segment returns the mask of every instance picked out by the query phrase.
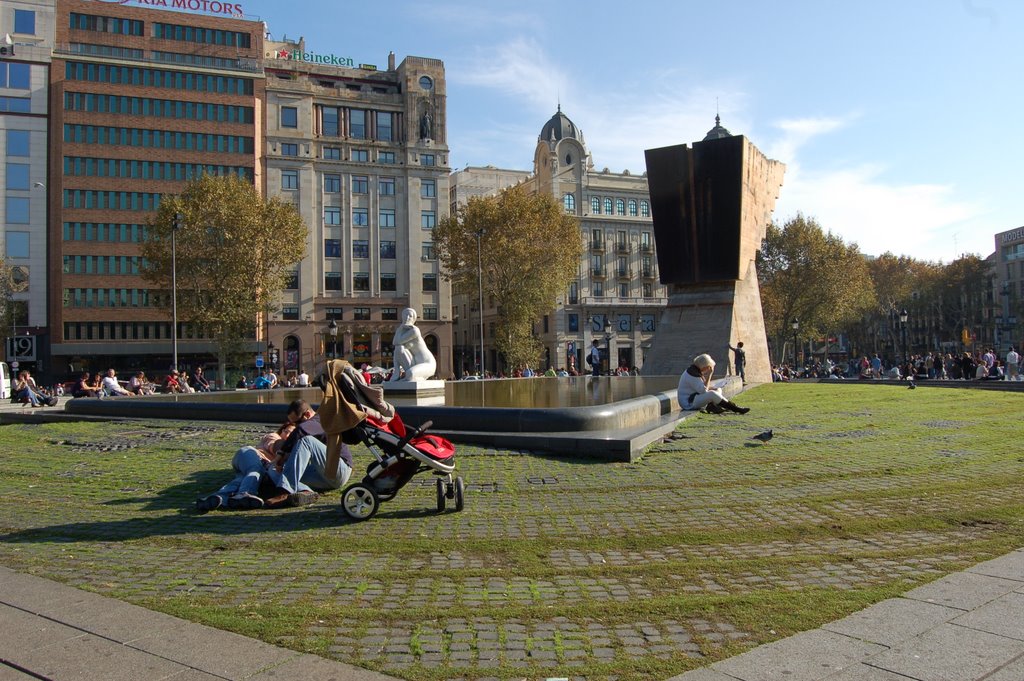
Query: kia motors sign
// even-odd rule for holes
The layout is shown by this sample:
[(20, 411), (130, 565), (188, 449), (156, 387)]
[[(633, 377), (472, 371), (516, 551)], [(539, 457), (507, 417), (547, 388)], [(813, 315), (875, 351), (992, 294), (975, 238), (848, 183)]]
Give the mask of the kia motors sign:
[(242, 17), (244, 13), (243, 5), (239, 3), (223, 2), (219, 0), (99, 0), (109, 4), (134, 5), (174, 10), (184, 10), (225, 15), (235, 17)]

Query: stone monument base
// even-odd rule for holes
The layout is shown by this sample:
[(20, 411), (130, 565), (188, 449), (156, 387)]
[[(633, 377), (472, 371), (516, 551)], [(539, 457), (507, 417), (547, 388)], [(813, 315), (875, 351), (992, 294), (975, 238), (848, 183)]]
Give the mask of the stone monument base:
[(431, 395), (444, 394), (445, 381), (442, 380), (402, 381), (387, 381), (381, 384), (386, 394), (397, 394), (415, 396), (427, 396)]
[(748, 383), (771, 382), (771, 366), (760, 301), (759, 288), (753, 262), (745, 278), (735, 281), (712, 284), (671, 285), (667, 305), (662, 314), (642, 370), (643, 375), (680, 375), (692, 362), (693, 358), (702, 353), (709, 353), (716, 362), (715, 377), (734, 374), (734, 353), (728, 349), (743, 341), (746, 359), (745, 375)]

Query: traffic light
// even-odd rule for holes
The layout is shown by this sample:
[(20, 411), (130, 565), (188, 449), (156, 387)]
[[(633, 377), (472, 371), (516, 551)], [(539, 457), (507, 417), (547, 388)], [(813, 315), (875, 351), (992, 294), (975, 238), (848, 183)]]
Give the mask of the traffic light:
[(184, 223), (184, 215), (181, 213), (176, 213), (172, 220), (172, 229), (176, 230), (180, 229)]

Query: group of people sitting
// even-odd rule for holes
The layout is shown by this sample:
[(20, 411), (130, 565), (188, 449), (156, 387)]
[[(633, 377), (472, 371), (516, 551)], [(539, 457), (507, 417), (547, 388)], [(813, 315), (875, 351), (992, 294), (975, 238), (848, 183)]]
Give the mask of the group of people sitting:
[[(138, 396), (152, 395), (157, 391), (157, 385), (148, 379), (144, 371), (137, 371), (128, 381), (123, 382), (117, 378), (115, 369), (109, 368), (105, 374), (83, 372), (71, 393), (76, 398), (87, 397)], [(191, 384), (188, 375), (175, 369), (170, 372), (163, 383), (163, 391), (170, 393), (206, 392), (211, 390), (210, 382), (204, 376), (202, 367), (198, 367), (193, 374)]]
[(338, 489), (346, 483), (352, 470), (352, 454), (343, 443), (337, 470), (332, 476), (326, 470), (327, 458), (327, 437), (318, 415), (305, 400), (299, 399), (289, 403), (286, 422), (274, 431), (262, 436), (257, 444), (243, 446), (232, 457), (232, 467), (236, 475), (232, 480), (215, 492), (196, 500), (197, 512), (204, 513), (217, 509), (240, 510), (305, 506), (316, 502), (320, 492)]
[(37, 385), (29, 370), (22, 370), (18, 372), (12, 391), (14, 400), (29, 404), (33, 407), (55, 406), (57, 402), (56, 396), (50, 394), (44, 389)]

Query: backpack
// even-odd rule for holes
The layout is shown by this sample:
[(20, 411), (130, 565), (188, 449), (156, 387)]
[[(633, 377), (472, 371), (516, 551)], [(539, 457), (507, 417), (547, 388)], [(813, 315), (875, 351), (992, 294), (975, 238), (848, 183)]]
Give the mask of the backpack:
[(592, 366), (593, 364), (593, 359), (591, 355), (587, 354), (586, 356), (586, 360), (587, 364)]

